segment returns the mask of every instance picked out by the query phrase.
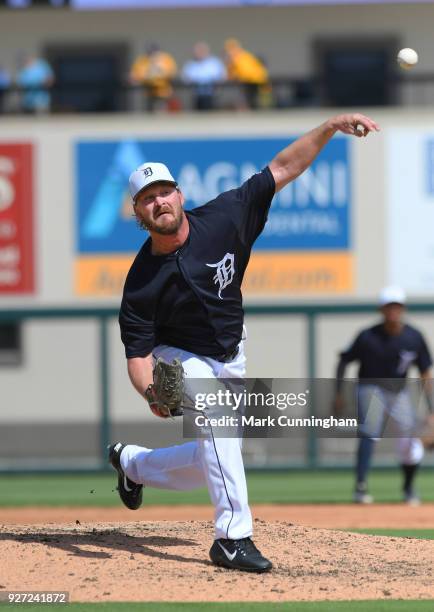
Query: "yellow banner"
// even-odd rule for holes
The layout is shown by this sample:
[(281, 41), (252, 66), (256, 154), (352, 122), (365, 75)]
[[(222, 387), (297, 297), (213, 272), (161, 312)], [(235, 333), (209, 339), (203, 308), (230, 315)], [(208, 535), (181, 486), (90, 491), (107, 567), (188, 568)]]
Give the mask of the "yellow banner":
[(134, 258), (133, 254), (126, 256), (83, 256), (77, 259), (75, 266), (75, 290), (78, 295), (87, 296), (99, 296), (104, 297), (121, 295), (126, 276)]
[[(299, 252), (284, 253), (267, 251), (253, 253), (243, 281), (243, 292), (247, 295), (263, 295), (270, 294), (279, 295), (337, 293), (345, 293), (353, 290), (353, 256), (347, 252), (317, 252), (313, 253)], [(134, 254), (126, 256), (82, 256), (76, 262), (75, 287), (77, 295), (106, 297), (120, 296), (127, 273), (134, 258)]]
[(295, 252), (287, 253), (266, 251), (253, 253), (243, 281), (243, 291), (246, 295), (285, 294), (289, 295), (298, 294), (343, 293), (353, 290), (353, 256), (348, 251), (303, 252)]

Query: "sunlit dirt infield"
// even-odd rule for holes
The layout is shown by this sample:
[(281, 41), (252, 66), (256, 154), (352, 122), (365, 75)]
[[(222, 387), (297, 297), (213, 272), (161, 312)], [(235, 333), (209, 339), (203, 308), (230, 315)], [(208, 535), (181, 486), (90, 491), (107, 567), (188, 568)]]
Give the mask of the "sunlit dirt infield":
[(413, 508), (402, 504), (372, 506), (334, 505), (254, 506), (255, 540), (258, 546), (275, 564), (272, 572), (264, 575), (248, 574), (216, 568), (208, 560), (208, 551), (213, 538), (212, 509), (208, 506), (142, 507), (137, 513), (121, 508), (37, 508), (0, 509), (0, 590), (46, 590), (69, 591), (72, 601), (263, 601), (343, 599), (434, 599), (434, 541), (340, 532), (337, 528), (434, 528), (434, 504), (428, 504)]

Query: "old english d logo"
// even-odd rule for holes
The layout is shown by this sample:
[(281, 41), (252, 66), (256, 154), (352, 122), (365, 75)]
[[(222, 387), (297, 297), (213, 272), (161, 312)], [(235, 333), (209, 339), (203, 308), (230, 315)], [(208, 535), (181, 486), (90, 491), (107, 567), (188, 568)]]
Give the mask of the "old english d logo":
[(223, 289), (233, 282), (234, 275), (235, 271), (234, 264), (234, 253), (226, 253), (222, 260), (214, 264), (205, 264), (209, 267), (216, 268), (216, 273), (213, 278), (215, 284), (219, 285), (218, 297), (223, 300), (221, 293)]

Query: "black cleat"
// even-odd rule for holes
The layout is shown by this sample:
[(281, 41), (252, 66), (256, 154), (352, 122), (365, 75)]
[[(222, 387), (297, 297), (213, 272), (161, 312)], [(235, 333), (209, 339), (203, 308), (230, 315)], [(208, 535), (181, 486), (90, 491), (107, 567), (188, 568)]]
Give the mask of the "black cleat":
[(120, 498), (126, 507), (132, 510), (138, 509), (142, 503), (142, 493), (143, 485), (137, 484), (129, 479), (125, 474), (121, 466), (120, 457), (122, 451), (126, 446), (119, 442), (109, 446), (109, 461), (118, 474), (118, 490)]
[(262, 555), (250, 538), (247, 537), (239, 540), (221, 539), (215, 540), (210, 550), (209, 554), (212, 562), (216, 565), (232, 569), (237, 569), (242, 571), (257, 572), (264, 572), (269, 571), (272, 567), (272, 563)]

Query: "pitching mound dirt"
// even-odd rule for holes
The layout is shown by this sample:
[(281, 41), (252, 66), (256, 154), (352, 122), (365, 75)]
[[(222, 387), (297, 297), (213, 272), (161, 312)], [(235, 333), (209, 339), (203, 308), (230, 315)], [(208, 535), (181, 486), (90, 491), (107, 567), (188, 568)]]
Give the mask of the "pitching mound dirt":
[(274, 563), (274, 569), (268, 574), (257, 575), (225, 570), (212, 565), (208, 559), (208, 552), (213, 536), (213, 527), (211, 521), (118, 523), (99, 523), (87, 525), (2, 525), (0, 532), (0, 590), (68, 590), (72, 601), (259, 601), (392, 598), (419, 599), (434, 598), (434, 541), (372, 536), (299, 526), (287, 522), (267, 523), (258, 518), (255, 522), (255, 540), (258, 546)]

